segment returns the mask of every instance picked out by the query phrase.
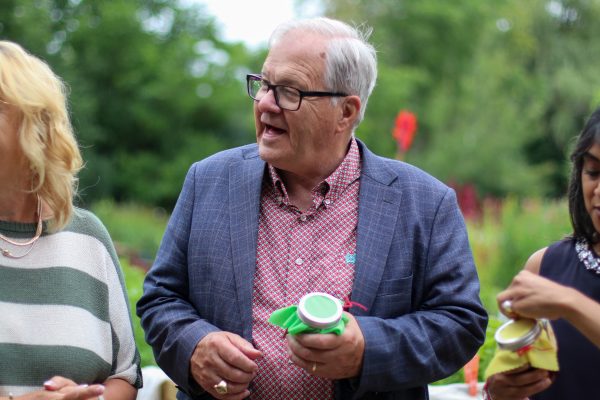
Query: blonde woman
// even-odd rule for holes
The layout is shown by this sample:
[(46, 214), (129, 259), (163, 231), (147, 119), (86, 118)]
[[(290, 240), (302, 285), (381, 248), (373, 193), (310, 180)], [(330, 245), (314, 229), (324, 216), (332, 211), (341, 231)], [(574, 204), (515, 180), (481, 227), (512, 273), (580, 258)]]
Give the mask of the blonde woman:
[(68, 117), (64, 85), (45, 63), (12, 42), (0, 41), (0, 316), (0, 400), (81, 400), (103, 397), (107, 400), (134, 400), (141, 381), (138, 353), (135, 346), (124, 284), (117, 257), (109, 235), (100, 221), (91, 213), (72, 206), (77, 184), (77, 174), (83, 163)]

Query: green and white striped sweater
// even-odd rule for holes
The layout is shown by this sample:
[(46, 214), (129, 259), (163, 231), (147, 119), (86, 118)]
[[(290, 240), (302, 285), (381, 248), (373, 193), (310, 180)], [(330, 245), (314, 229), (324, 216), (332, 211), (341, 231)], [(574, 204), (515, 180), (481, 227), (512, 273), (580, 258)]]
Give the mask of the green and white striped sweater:
[[(76, 208), (71, 222), (63, 231), (51, 234), (44, 233), (28, 255), (20, 259), (11, 259), (0, 255), (0, 395), (6, 396), (10, 392), (15, 396), (40, 389), (44, 381), (55, 375), (61, 375), (80, 383), (101, 383), (110, 377), (122, 378), (137, 387), (141, 386), (140, 358), (135, 346), (124, 281), (116, 253), (108, 232), (98, 218), (88, 211)], [(0, 233), (15, 239), (33, 236), (35, 225), (0, 221)], [(19, 255), (24, 250), (0, 240), (0, 247)]]

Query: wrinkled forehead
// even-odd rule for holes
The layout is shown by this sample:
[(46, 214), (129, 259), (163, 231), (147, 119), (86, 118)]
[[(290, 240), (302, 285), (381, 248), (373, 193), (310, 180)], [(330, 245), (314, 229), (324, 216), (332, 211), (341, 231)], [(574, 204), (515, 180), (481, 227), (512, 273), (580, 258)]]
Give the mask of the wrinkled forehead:
[(266, 79), (278, 84), (286, 84), (294, 82), (309, 83), (322, 83), (324, 79), (327, 53), (326, 52), (328, 39), (320, 35), (299, 30), (295, 30), (286, 33), (271, 47), (263, 65), (262, 72)]

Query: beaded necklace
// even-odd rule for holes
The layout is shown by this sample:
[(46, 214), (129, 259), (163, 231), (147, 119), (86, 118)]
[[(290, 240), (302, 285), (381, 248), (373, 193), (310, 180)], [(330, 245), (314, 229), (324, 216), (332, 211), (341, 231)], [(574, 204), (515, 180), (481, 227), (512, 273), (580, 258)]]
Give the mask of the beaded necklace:
[(575, 247), (579, 260), (585, 265), (586, 269), (596, 273), (600, 275), (600, 260), (590, 248), (588, 242), (584, 239), (581, 238), (576, 241)]
[(9, 238), (1, 234), (0, 235), (0, 239), (10, 244), (15, 246), (22, 247), (29, 246), (24, 253), (18, 255), (14, 254), (9, 250), (2, 247), (0, 247), (0, 251), (3, 256), (8, 258), (17, 259), (24, 257), (30, 253), (38, 239), (40, 238), (42, 231), (43, 224), (42, 223), (42, 205), (41, 198), (37, 194), (37, 214), (38, 218), (36, 231), (34, 237), (29, 240), (22, 242), (16, 241)]

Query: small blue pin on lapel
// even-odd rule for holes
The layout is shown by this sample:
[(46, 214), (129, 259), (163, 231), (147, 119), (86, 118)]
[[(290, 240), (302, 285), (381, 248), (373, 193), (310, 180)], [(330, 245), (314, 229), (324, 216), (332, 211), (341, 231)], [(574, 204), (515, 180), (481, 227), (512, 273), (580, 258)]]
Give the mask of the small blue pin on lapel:
[(346, 254), (345, 258), (345, 262), (349, 264), (355, 264), (356, 259), (356, 255), (354, 254)]

